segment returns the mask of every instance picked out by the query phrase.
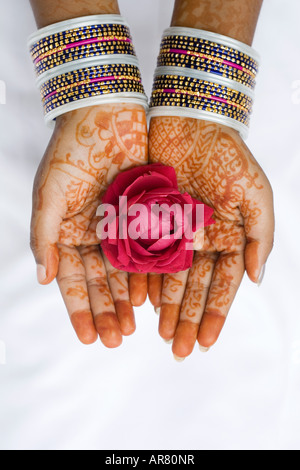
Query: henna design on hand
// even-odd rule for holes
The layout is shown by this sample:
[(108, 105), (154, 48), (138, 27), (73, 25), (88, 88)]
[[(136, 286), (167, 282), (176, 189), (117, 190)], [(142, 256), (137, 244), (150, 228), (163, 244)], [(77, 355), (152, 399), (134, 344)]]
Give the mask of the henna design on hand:
[[(170, 323), (175, 321), (174, 312), (179, 308), (181, 312), (177, 327), (174, 332), (173, 351), (175, 355), (184, 357), (191, 353), (197, 334), (196, 324), (199, 328), (198, 339), (201, 346), (210, 347), (217, 339), (241, 281), (245, 270), (245, 261), (249, 277), (253, 280), (257, 279), (262, 258), (266, 259), (272, 247), (274, 228), (272, 190), (266, 177), (237, 132), (227, 127), (200, 120), (176, 117), (158, 117), (151, 120), (149, 136), (149, 147), (150, 161), (173, 166), (176, 171), (180, 189), (214, 208), (214, 217), (216, 224), (204, 228), (204, 243), (201, 250), (195, 253), (194, 263), (183, 286), (176, 285), (170, 275), (166, 274), (162, 294), (162, 304), (171, 302), (173, 309), (168, 307)], [(170, 327), (159, 331), (165, 339), (170, 337)], [(172, 289), (180, 299), (180, 291), (182, 301), (175, 302), (172, 293)], [(164, 323), (168, 324), (167, 314), (164, 312)]]
[[(109, 273), (109, 284), (96, 232), (98, 220), (96, 213), (104, 192), (118, 173), (134, 166), (147, 164), (147, 128), (145, 112), (141, 106), (120, 104), (108, 106), (98, 106), (75, 111), (62, 116), (57, 119), (55, 130), (36, 176), (33, 194), (33, 211), (31, 233), (33, 250), (38, 264), (47, 267), (47, 284), (58, 274), (57, 279), (74, 327), (80, 339), (85, 343), (94, 342), (97, 331), (107, 347), (115, 347), (121, 343), (121, 332), (116, 313), (121, 320), (122, 333), (130, 334), (135, 330), (134, 318), (129, 296), (128, 279), (124, 277), (125, 273)], [(139, 283), (136, 283), (135, 291), (139, 289)]]

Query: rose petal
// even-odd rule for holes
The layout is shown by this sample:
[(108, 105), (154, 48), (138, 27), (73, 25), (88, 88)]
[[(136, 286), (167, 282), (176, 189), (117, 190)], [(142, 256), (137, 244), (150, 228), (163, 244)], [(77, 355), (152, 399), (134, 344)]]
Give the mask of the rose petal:
[(112, 184), (108, 188), (106, 192), (103, 197), (103, 202), (105, 203), (118, 204), (119, 196), (123, 194), (127, 187), (133, 183), (137, 178), (145, 174), (150, 174), (154, 172), (161, 175), (165, 176), (170, 182), (170, 187), (178, 188), (176, 174), (174, 168), (163, 165), (159, 163), (155, 163), (157, 164), (144, 165), (132, 168), (132, 169), (119, 173)]
[(161, 188), (167, 188), (174, 189), (170, 185), (170, 180), (165, 176), (155, 172), (150, 173), (152, 174), (145, 174), (139, 177), (125, 189), (122, 195), (126, 196), (130, 198), (137, 194), (139, 194), (144, 191), (150, 191), (154, 188), (161, 190)]

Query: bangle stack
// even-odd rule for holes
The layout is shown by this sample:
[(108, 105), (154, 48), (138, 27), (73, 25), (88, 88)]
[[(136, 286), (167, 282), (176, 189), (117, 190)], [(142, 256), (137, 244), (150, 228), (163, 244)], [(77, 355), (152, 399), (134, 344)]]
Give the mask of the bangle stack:
[(147, 99), (142, 83), (139, 65), (132, 42), (129, 27), (120, 15), (96, 15), (57, 23), (38, 31), (29, 38), (29, 47), (37, 78), (37, 85), (40, 89), (46, 123), (51, 124), (60, 115), (78, 108), (107, 103), (117, 103), (123, 102), (143, 105), (147, 110)]
[(150, 104), (150, 117), (159, 116), (178, 116), (209, 120), (221, 124), (226, 125), (239, 131), (243, 138), (247, 137), (249, 128), (250, 116), (252, 112), (256, 77), (258, 70), (258, 56), (252, 48), (233, 39), (210, 32), (188, 28), (173, 27), (164, 32), (159, 55)]

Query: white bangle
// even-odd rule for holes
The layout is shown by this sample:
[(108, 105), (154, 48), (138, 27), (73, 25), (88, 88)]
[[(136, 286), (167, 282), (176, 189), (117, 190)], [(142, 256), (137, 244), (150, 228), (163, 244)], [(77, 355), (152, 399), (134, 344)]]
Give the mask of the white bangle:
[(55, 124), (55, 119), (60, 116), (69, 112), (79, 109), (92, 106), (120, 104), (136, 105), (144, 107), (146, 114), (149, 110), (147, 97), (142, 95), (138, 93), (119, 93), (117, 94), (113, 94), (106, 96), (97, 96), (89, 98), (84, 98), (76, 102), (70, 103), (63, 105), (56, 109), (50, 112), (45, 115), (45, 122), (49, 128), (54, 128)]

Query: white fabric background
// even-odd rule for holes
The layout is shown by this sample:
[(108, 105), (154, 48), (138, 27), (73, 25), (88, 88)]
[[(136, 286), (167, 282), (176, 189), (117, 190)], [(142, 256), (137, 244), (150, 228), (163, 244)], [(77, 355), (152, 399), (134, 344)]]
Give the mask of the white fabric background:
[[(300, 449), (300, 327), (299, 304), (299, 205), (300, 145), (299, 141), (300, 105), (293, 101), (293, 83), (300, 78), (300, 1), (265, 0), (254, 44), (262, 58), (250, 135), (247, 143), (266, 172), (274, 188), (276, 208), (276, 232), (275, 247), (268, 263), (264, 282), (259, 289), (245, 277), (219, 342), (205, 356), (196, 348), (191, 357), (181, 364), (174, 362), (170, 347), (161, 340), (157, 332), (158, 319), (148, 304), (136, 310), (138, 332), (125, 340), (120, 350), (107, 350), (99, 343), (87, 347), (80, 344), (74, 334), (56, 284), (46, 287), (37, 285), (34, 260), (29, 249), (29, 229), (32, 183), (37, 166), (51, 133), (44, 125), (38, 92), (35, 86), (33, 69), (26, 45), (27, 36), (36, 29), (28, 1), (21, 0), (0, 1), (0, 79), (6, 82), (8, 103), (0, 106), (0, 206), (1, 222), (0, 293), (0, 444), (0, 448), (9, 450), (180, 449), (243, 449)], [(150, 91), (162, 30), (169, 26), (173, 0), (120, 0), (122, 12), (130, 22), (148, 95)]]

